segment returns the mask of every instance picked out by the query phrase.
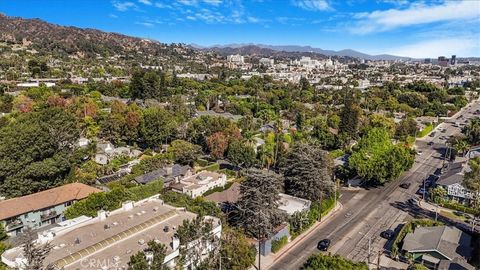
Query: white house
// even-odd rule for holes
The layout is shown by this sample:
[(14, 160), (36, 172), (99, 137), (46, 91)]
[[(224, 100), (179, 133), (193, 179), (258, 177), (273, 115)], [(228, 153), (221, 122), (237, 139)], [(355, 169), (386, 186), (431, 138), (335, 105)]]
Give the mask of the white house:
[(227, 178), (225, 174), (221, 174), (214, 172), (207, 171), (203, 171), (196, 174), (182, 179), (175, 183), (170, 185), (173, 191), (186, 194), (192, 198), (195, 198), (202, 195), (209, 190), (218, 187), (223, 187), (227, 182)]

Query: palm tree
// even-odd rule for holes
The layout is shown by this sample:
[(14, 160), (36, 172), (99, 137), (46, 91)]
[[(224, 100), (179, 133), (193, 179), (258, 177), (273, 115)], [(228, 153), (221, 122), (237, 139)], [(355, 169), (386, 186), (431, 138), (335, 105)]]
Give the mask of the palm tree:
[(462, 129), (462, 133), (464, 133), (467, 138), (472, 145), (477, 144), (480, 142), (480, 118), (476, 117), (471, 119), (469, 123)]

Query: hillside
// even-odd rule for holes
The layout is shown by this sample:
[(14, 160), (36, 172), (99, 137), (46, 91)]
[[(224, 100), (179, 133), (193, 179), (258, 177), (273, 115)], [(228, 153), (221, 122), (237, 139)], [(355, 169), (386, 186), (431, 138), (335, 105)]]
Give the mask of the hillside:
[(142, 54), (155, 55), (165, 54), (167, 49), (171, 54), (171, 46), (154, 41), (132, 37), (116, 33), (105, 32), (93, 29), (85, 29), (74, 27), (64, 26), (53, 24), (37, 19), (25, 19), (17, 17), (10, 17), (0, 13), (0, 41), (15, 43), (22, 43), (24, 39), (28, 45), (31, 41), (31, 46), (41, 54), (79, 54), (87, 57), (112, 55), (117, 54), (126, 55), (130, 52), (134, 52)]

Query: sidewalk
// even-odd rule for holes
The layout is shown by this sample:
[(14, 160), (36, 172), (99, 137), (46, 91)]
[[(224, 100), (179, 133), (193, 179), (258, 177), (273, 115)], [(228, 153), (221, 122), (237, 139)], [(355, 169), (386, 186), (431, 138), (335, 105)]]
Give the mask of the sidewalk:
[[(330, 217), (334, 215), (342, 209), (343, 205), (339, 202), (338, 202), (336, 207), (334, 208), (322, 218), (322, 221), (318, 222), (318, 221), (303, 233), (287, 244), (279, 251), (276, 253), (270, 253), (269, 255), (261, 257), (261, 269), (268, 269), (273, 263), (282, 258), (283, 254), (284, 255), (298, 244), (300, 243), (309, 236), (318, 230), (321, 225), (328, 221)], [(255, 265), (255, 267), (251, 267), (250, 269), (255, 269), (258, 264), (258, 253), (257, 255)]]

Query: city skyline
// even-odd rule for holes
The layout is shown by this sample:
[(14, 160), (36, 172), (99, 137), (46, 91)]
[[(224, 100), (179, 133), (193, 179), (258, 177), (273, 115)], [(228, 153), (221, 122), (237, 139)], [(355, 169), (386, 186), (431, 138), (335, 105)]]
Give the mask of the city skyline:
[(35, 1), (7, 1), (0, 2), (0, 12), (10, 16), (17, 16), (27, 18), (39, 18), (48, 22), (85, 28), (92, 28), (152, 39), (168, 43), (174, 42), (206, 46), (236, 44), (300, 45), (332, 50), (352, 49), (370, 54), (389, 54), (417, 58), (435, 58), (441, 55), (449, 56), (454, 54), (460, 57), (480, 56), (480, 42), (478, 26), (480, 21), (480, 2), (474, 1), (389, 1), (346, 1), (341, 3), (326, 0), (280, 1), (267, 1), (178, 0), (174, 1), (137, 0), (105, 1), (96, 2), (88, 1), (52, 1), (43, 3), (43, 9), (31, 9)]

